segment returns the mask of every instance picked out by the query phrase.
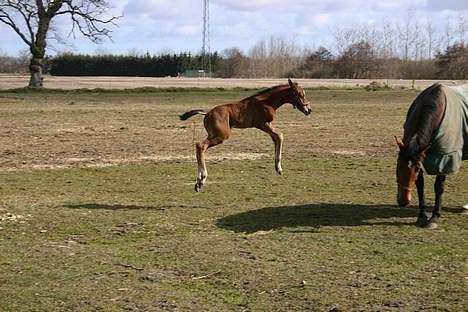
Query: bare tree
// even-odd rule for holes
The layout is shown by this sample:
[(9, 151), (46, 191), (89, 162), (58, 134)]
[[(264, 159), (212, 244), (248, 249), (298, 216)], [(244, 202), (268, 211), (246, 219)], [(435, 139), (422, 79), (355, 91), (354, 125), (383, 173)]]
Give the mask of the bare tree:
[(249, 76), (252, 78), (268, 77), (268, 73), (267, 58), (268, 58), (266, 40), (260, 40), (251, 48), (249, 52), (249, 56), (251, 61), (250, 68), (250, 72)]
[(395, 57), (396, 51), (395, 45), (397, 41), (397, 39), (395, 33), (395, 28), (391, 22), (385, 21), (383, 25), (382, 34), (382, 51), (380, 56), (386, 59), (390, 58)]
[(48, 39), (51, 37), (50, 32), (54, 18), (61, 16), (66, 16), (72, 20), (70, 34), (74, 35), (78, 32), (93, 42), (99, 42), (104, 38), (110, 38), (111, 30), (106, 26), (113, 25), (118, 17), (106, 17), (105, 13), (108, 10), (109, 6), (106, 0), (0, 0), (0, 21), (10, 27), (21, 39), (29, 48), (31, 56), (29, 68), (31, 78), (29, 84), (30, 87), (42, 87), (43, 74), (43, 65)]
[(415, 22), (413, 28), (413, 56), (414, 54), (413, 60), (417, 61), (421, 61), (423, 58), (423, 54), (425, 49), (426, 41), (422, 33), (421, 26), (418, 22)]
[(221, 52), (222, 58), (218, 67), (217, 74), (218, 75), (223, 78), (233, 78), (246, 77), (248, 73), (247, 66), (248, 68), (248, 61), (247, 57), (243, 55), (242, 51), (238, 48), (231, 48), (225, 49)]
[(426, 59), (432, 59), (434, 50), (435, 34), (435, 29), (432, 24), (431, 21), (428, 21), (426, 25), (426, 30), (427, 50)]
[(452, 24), (450, 20), (447, 20), (447, 21), (445, 25), (444, 39), (443, 37), (444, 42), (443, 45), (447, 48), (451, 46), (452, 45), (453, 37), (453, 31)]
[(460, 14), (458, 17), (458, 34), (459, 38), (458, 40), (461, 45), (465, 45), (466, 34), (468, 33), (468, 22), (466, 18), (462, 15)]
[(411, 11), (408, 11), (405, 21), (403, 26), (399, 25), (397, 27), (399, 35), (399, 40), (400, 46), (404, 60), (408, 61), (410, 56), (410, 52), (417, 38), (417, 32), (414, 31), (415, 25), (413, 22), (413, 15)]

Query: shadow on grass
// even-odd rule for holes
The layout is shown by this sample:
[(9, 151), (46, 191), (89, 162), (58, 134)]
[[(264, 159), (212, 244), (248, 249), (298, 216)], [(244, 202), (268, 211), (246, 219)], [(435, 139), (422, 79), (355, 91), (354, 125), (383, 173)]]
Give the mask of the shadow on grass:
[[(417, 207), (401, 208), (391, 205), (373, 205), (351, 204), (318, 203), (314, 204), (292, 206), (270, 207), (254, 210), (232, 215), (222, 218), (217, 221), (217, 226), (223, 228), (240, 233), (254, 233), (260, 231), (264, 231), (280, 229), (284, 227), (294, 228), (295, 227), (309, 227), (318, 228), (322, 226), (351, 226), (374, 225), (383, 225), (402, 226), (414, 224), (417, 216)], [(456, 211), (457, 209), (449, 208), (444, 211)], [(413, 218), (410, 220), (399, 220), (402, 218)]]
[(108, 204), (92, 203), (89, 203), (85, 204), (67, 204), (62, 207), (74, 209), (88, 209), (93, 210), (91, 209), (113, 210), (142, 210), (140, 209), (147, 210), (164, 210), (164, 209), (156, 207), (150, 206), (130, 205)]

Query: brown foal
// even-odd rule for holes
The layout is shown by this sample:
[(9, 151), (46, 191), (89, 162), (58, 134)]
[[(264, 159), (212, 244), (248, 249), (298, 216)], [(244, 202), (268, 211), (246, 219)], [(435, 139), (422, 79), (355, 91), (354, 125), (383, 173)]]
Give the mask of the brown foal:
[(270, 135), (274, 143), (275, 149), (275, 168), (278, 174), (282, 174), (281, 157), (283, 134), (273, 129), (271, 123), (275, 117), (276, 111), (281, 106), (286, 103), (290, 103), (306, 115), (311, 114), (311, 109), (305, 95), (304, 89), (296, 83), (288, 79), (288, 85), (283, 85), (275, 86), (237, 102), (217, 106), (207, 112), (203, 110), (193, 110), (185, 113), (180, 116), (180, 120), (185, 120), (197, 114), (205, 115), (204, 120), (204, 126), (208, 134), (206, 139), (196, 144), (196, 152), (198, 167), (197, 181), (195, 185), (195, 191), (199, 191), (205, 183), (208, 175), (205, 162), (205, 153), (207, 149), (222, 143), (229, 138), (231, 132), (231, 128), (250, 128), (254, 127), (263, 131)]

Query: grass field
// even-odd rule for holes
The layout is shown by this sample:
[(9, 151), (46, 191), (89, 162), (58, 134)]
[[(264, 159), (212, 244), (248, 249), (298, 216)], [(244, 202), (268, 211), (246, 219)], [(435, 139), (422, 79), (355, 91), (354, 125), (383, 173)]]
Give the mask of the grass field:
[[(0, 91), (0, 179), (0, 311), (467, 311), (466, 292), (468, 277), (466, 216), (459, 213), (467, 200), (468, 169), (448, 179), (439, 229), (429, 231), (415, 227), (416, 208), (396, 208), (394, 174), (396, 147), (392, 135), (402, 135), (402, 125), (407, 108), (417, 93), (409, 90), (307, 90), (313, 106), (313, 114), (307, 118), (290, 106), (281, 107), (274, 125), (284, 133), (283, 177), (274, 173), (272, 140), (258, 130), (235, 130), (227, 143), (208, 151), (209, 178), (201, 194), (193, 191), (196, 172), (193, 143), (204, 136), (201, 118), (195, 117), (186, 122), (179, 121), (177, 115), (192, 108), (206, 108), (250, 95), (254, 90), (164, 90), (156, 91), (84, 91)], [(431, 186), (433, 178), (427, 180), (429, 201), (434, 201)]]

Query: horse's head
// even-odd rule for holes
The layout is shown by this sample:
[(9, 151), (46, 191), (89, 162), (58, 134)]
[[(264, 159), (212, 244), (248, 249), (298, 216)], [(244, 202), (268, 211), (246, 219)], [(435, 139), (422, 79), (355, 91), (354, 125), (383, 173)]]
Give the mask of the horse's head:
[(406, 146), (402, 141), (395, 137), (398, 146), (400, 150), (398, 155), (396, 173), (398, 187), (397, 196), (397, 201), (399, 206), (404, 207), (410, 203), (412, 195), (412, 192), (415, 188), (417, 178), (420, 171), (422, 169), (425, 153), (429, 147), (429, 145), (420, 145), (416, 137), (413, 137)]
[(294, 108), (297, 108), (307, 116), (311, 113), (311, 109), (310, 104), (307, 100), (306, 98), (304, 89), (300, 86), (299, 86), (297, 82), (292, 82), (290, 78), (288, 78), (288, 82), (291, 89), (292, 93), (290, 101)]

